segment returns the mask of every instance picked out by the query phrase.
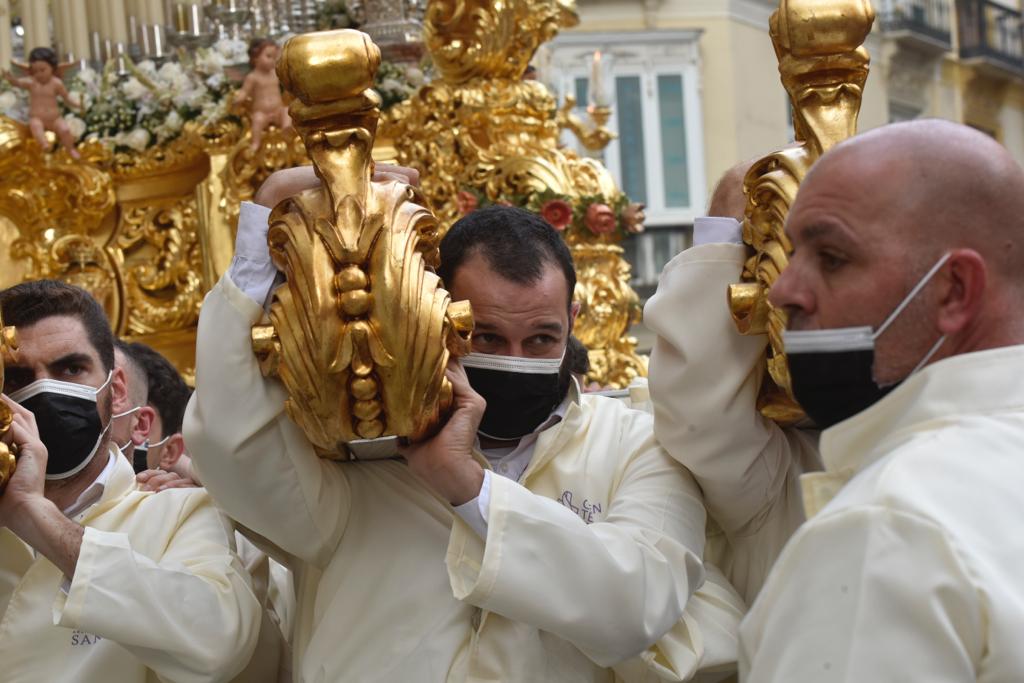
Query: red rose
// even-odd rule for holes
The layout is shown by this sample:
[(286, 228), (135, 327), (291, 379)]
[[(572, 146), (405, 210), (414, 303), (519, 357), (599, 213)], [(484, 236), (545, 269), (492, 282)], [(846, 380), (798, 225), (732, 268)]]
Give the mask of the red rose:
[(616, 229), (616, 217), (614, 211), (608, 206), (604, 204), (595, 203), (588, 206), (585, 217), (585, 225), (594, 233), (600, 235), (614, 232)]
[(478, 199), (473, 193), (466, 191), (459, 191), (456, 196), (456, 203), (458, 212), (462, 215), (465, 215), (472, 212), (478, 207)]
[(629, 233), (635, 234), (643, 232), (645, 216), (644, 211), (645, 205), (640, 203), (631, 203), (622, 211), (622, 217), (624, 229)]
[(562, 231), (572, 222), (572, 207), (568, 202), (558, 199), (553, 199), (544, 203), (540, 209), (540, 215), (553, 227), (558, 231)]

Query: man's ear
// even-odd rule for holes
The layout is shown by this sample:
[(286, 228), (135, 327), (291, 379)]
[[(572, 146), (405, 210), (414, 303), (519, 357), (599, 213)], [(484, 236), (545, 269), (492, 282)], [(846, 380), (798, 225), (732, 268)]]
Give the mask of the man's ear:
[(135, 415), (136, 419), (131, 434), (132, 442), (136, 445), (140, 445), (145, 441), (152, 429), (156, 415), (156, 411), (151, 407), (147, 405), (140, 408)]
[(973, 249), (958, 249), (951, 252), (947, 266), (944, 270), (947, 274), (943, 281), (946, 286), (939, 301), (937, 316), (937, 325), (942, 334), (955, 335), (968, 329), (981, 313), (988, 277), (987, 268), (984, 258)]
[(159, 467), (169, 472), (181, 457), (185, 450), (185, 444), (183, 436), (180, 432), (172, 435), (162, 449), (160, 456)]
[(573, 301), (570, 307), (569, 316), (570, 334), (574, 327), (576, 319), (581, 309), (581, 303), (578, 301)]
[(129, 404), (126, 376), (123, 369), (115, 366), (112, 371), (111, 380), (111, 404), (114, 414), (122, 413), (135, 407)]

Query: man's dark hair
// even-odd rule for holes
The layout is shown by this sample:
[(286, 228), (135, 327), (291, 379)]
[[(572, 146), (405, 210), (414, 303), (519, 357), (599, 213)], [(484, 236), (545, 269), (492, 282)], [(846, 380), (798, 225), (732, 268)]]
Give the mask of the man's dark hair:
[(42, 61), (48, 63), (55, 72), (59, 64), (58, 62), (56, 54), (50, 47), (36, 47), (30, 51), (28, 60), (30, 64), (37, 61)]
[(510, 281), (522, 284), (533, 284), (541, 278), (545, 263), (553, 264), (562, 270), (568, 286), (568, 304), (571, 308), (576, 281), (576, 275), (570, 251), (557, 231), (540, 216), (522, 208), (495, 205), (473, 211), (452, 225), (440, 245), (440, 266), (437, 273), (449, 287), (459, 266), (478, 251), (498, 275)]
[(142, 368), (146, 375), (148, 387), (148, 401), (155, 409), (160, 416), (162, 425), (162, 438), (181, 431), (185, 409), (191, 394), (191, 391), (176, 368), (162, 355), (147, 345), (140, 342), (133, 342), (124, 348), (125, 352)]
[(79, 287), (55, 280), (36, 280), (15, 285), (0, 292), (0, 306), (5, 324), (17, 327), (28, 327), (46, 318), (58, 316), (74, 317), (81, 321), (90, 343), (96, 351), (104, 369), (108, 372), (114, 368), (114, 338), (109, 321), (103, 309), (90, 293)]
[(566, 352), (569, 368), (572, 373), (585, 376), (590, 370), (590, 363), (587, 349), (579, 339), (572, 335), (569, 336)]

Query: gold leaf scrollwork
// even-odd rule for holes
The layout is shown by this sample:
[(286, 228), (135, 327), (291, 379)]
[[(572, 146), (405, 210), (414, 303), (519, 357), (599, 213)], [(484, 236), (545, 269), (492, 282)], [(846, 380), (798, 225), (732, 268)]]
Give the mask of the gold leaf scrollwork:
[[(460, 218), (456, 195), (465, 188), (474, 188), (492, 202), (521, 199), (553, 192), (580, 206), (585, 198), (602, 197), (610, 202), (623, 197), (607, 169), (593, 159), (582, 159), (559, 145), (559, 121), (553, 96), (542, 83), (521, 78), (536, 47), (555, 36), (559, 29), (577, 24), (575, 3), (568, 0), (514, 0), (498, 4), (484, 0), (430, 0), (424, 22), (424, 41), (440, 76), (387, 114), (384, 124), (385, 134), (394, 140), (400, 164), (418, 168), (426, 200), (445, 226)], [(628, 283), (629, 270), (617, 245), (621, 234), (566, 237), (576, 260), (582, 311), (574, 331), (587, 344), (592, 368), (587, 380), (613, 387), (625, 387), (633, 377), (646, 372), (646, 363), (635, 351), (636, 341), (628, 336), (629, 324), (639, 317), (639, 304)], [(602, 246), (599, 258), (575, 245)], [(602, 134), (595, 133), (587, 142), (595, 145)]]
[(862, 46), (871, 29), (875, 14), (868, 0), (840, 0), (823, 4), (815, 0), (781, 0), (779, 9), (770, 18), (770, 33), (778, 59), (782, 82), (792, 102), (797, 146), (771, 154), (751, 166), (743, 185), (748, 198), (742, 236), (754, 252), (745, 265), (742, 282), (729, 288), (729, 305), (741, 334), (768, 334), (767, 373), (758, 402), (762, 414), (782, 424), (794, 424), (805, 416), (793, 398), (782, 335), (787, 323), (785, 312), (774, 307), (768, 299), (771, 287), (788, 262), (792, 248), (784, 232), (784, 223), (803, 180), (820, 155), (855, 134), (869, 63), (868, 53)]
[(436, 265), (440, 228), (418, 191), (400, 182), (371, 183), (371, 154), (379, 113), (379, 98), (370, 88), (381, 57), (377, 48), (363, 33), (348, 30), (300, 35), (286, 43), (277, 70), (283, 86), (295, 96), (289, 113), (325, 186), (282, 202), (272, 213), (268, 239), (275, 264), (286, 274), (286, 283), (275, 290), (269, 317), (272, 329), (261, 325), (253, 329), (253, 345), (264, 373), (277, 375), (288, 389), (287, 411), (323, 457), (345, 458), (349, 441), (395, 435), (419, 440), (435, 430), (452, 403), (452, 388), (444, 374), (449, 357), (467, 353), (472, 321), (466, 306), (453, 304), (431, 268)]

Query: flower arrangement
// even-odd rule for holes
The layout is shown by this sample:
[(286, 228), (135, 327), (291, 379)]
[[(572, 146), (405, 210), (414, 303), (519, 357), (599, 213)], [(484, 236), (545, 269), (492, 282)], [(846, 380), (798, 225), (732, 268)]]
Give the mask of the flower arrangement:
[(247, 47), (242, 40), (224, 39), (209, 48), (199, 49), (188, 63), (169, 61), (158, 67), (148, 59), (134, 65), (129, 59), (125, 63), (127, 73), (117, 74), (113, 60), (99, 73), (89, 67), (78, 71), (69, 83), (69, 91), (83, 102), (86, 114), (81, 118), (71, 113), (65, 117), (74, 134), (81, 140), (96, 139), (117, 151), (142, 151), (153, 145), (165, 144), (180, 135), (186, 122), (195, 121), (203, 124), (228, 117), (229, 94), (237, 85), (227, 72), (231, 65), (247, 61)]
[(643, 204), (629, 202), (628, 197), (621, 193), (611, 198), (594, 195), (575, 199), (550, 190), (512, 198), (508, 200), (491, 201), (483, 194), (472, 188), (465, 188), (456, 194), (456, 206), (461, 215), (492, 204), (519, 206), (538, 214), (559, 232), (565, 235), (574, 234), (578, 236), (592, 235), (599, 236), (618, 233), (622, 236), (643, 232)]
[[(97, 140), (114, 151), (143, 151), (152, 146), (166, 144), (181, 134), (187, 122), (194, 121), (201, 125), (236, 117), (231, 109), (232, 95), (248, 69), (248, 44), (242, 40), (225, 37), (208, 48), (201, 48), (190, 54), (181, 54), (181, 61), (168, 61), (159, 66), (149, 59), (136, 63), (124, 59), (125, 72), (117, 73), (115, 61), (110, 61), (100, 72), (88, 67), (78, 70), (66, 83), (71, 96), (83, 105), (84, 115), (64, 107), (63, 114), (77, 141)], [(378, 72), (376, 87), (382, 98), (384, 111), (407, 98), (427, 79), (418, 65), (406, 66), (383, 62)], [(10, 88), (6, 81), (0, 79), (0, 114), (23, 121), (28, 119), (28, 104), (25, 91)]]

